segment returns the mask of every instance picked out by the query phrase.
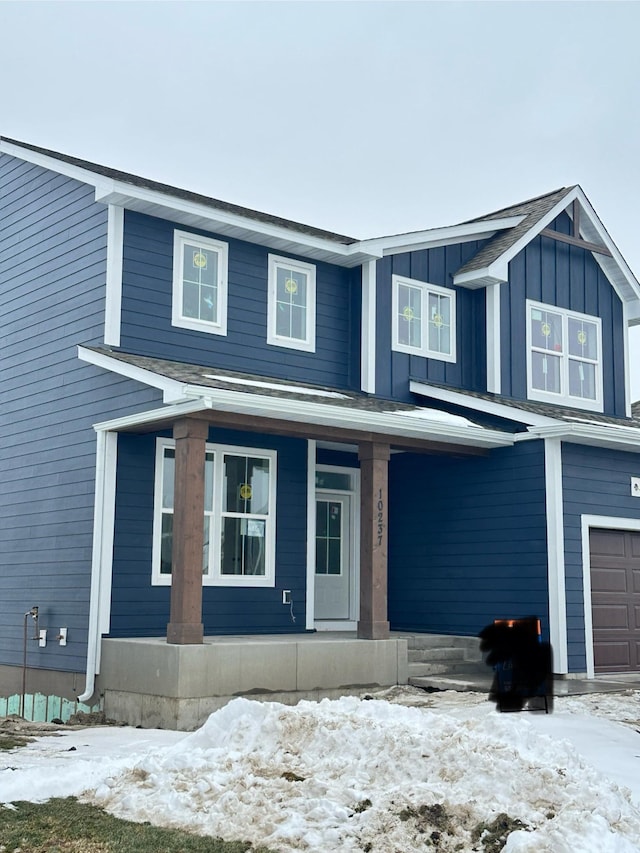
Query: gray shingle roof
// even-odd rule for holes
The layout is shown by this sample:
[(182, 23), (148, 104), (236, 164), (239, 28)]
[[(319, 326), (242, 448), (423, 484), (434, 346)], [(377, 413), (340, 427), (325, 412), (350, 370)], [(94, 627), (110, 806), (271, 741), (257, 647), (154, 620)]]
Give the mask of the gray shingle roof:
[(509, 216), (524, 215), (524, 220), (518, 225), (495, 235), (480, 252), (473, 257), (457, 271), (457, 275), (477, 270), (483, 269), (495, 261), (502, 255), (533, 227), (537, 222), (571, 191), (575, 187), (565, 187), (535, 198), (469, 221), (474, 222), (489, 221)]
[(137, 187), (159, 192), (173, 197), (206, 205), (215, 209), (263, 223), (281, 227), (310, 236), (328, 240), (348, 246), (359, 241), (355, 238), (342, 235), (233, 204), (122, 171), (47, 149), (6, 137), (0, 135), (0, 140), (77, 167), (93, 173)]

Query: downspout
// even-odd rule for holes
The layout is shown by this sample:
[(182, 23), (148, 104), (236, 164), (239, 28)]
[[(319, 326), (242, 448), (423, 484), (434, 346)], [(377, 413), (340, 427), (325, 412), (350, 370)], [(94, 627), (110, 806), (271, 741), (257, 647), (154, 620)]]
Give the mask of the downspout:
[(76, 698), (80, 702), (88, 702), (95, 692), (95, 676), (100, 672), (101, 636), (108, 632), (110, 619), (110, 602), (115, 506), (115, 480), (117, 449), (117, 433), (98, 429), (97, 431), (94, 514), (90, 601), (85, 688), (83, 693)]

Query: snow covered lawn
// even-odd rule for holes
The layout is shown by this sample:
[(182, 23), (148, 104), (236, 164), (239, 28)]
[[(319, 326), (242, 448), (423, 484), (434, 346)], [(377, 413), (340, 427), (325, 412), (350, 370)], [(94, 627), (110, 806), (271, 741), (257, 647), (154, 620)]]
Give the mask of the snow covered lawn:
[[(367, 700), (353, 697), (287, 706), (238, 698), (211, 716), (194, 734), (107, 727), (64, 732), (62, 737), (43, 737), (16, 752), (0, 754), (0, 802), (44, 800), (52, 796), (77, 795), (125, 818), (262, 844), (287, 853), (294, 850), (396, 853), (418, 850), (524, 853), (627, 853), (640, 852), (640, 691), (556, 699), (554, 715), (536, 713), (500, 714), (482, 694), (429, 693), (398, 687)], [(498, 825), (509, 839), (500, 842)]]

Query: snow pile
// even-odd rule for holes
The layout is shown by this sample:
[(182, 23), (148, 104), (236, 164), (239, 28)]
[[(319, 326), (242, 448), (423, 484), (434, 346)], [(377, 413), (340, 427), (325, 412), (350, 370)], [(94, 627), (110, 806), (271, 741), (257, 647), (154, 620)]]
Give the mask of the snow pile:
[(424, 849), (426, 842), (443, 851), (485, 849), (477, 836), (502, 813), (528, 827), (510, 833), (505, 853), (629, 853), (640, 850), (640, 811), (631, 803), (630, 795), (587, 764), (567, 741), (549, 738), (521, 715), (503, 715), (473, 708), (451, 714), (397, 704), (346, 697), (335, 701), (303, 702), (294, 707), (236, 699), (210, 717), (202, 728), (166, 749), (153, 749), (127, 769), (120, 768), (84, 796), (121, 817), (264, 844), (279, 850), (342, 851), (374, 850), (378, 853)]

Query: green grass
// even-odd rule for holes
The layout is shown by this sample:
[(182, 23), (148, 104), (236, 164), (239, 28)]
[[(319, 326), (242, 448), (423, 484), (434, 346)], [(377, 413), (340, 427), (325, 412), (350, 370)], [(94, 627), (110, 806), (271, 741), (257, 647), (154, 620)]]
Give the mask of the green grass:
[(158, 828), (145, 823), (135, 823), (116, 818), (92, 805), (78, 802), (75, 798), (56, 798), (40, 804), (21, 802), (14, 803), (15, 809), (0, 806), (0, 853), (121, 853), (247, 853), (274, 853), (263, 847), (257, 848), (245, 841), (226, 842), (215, 838), (195, 835), (179, 830)]

